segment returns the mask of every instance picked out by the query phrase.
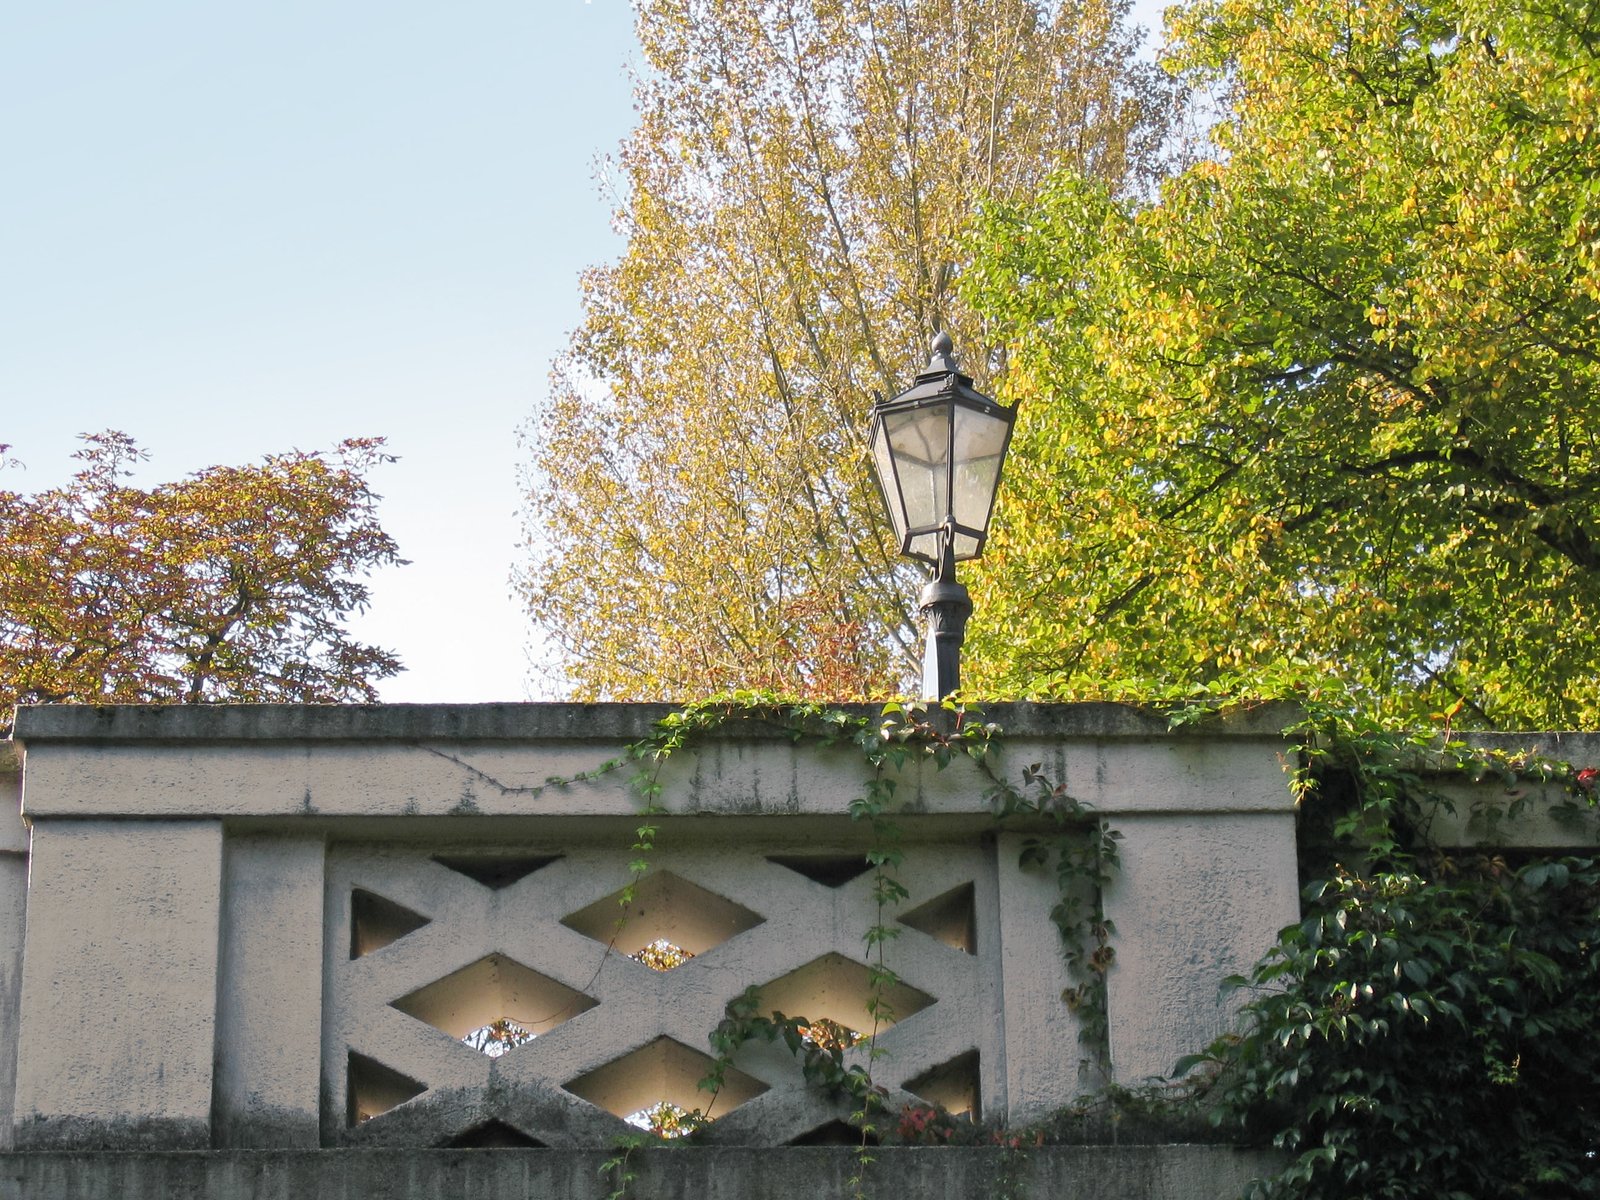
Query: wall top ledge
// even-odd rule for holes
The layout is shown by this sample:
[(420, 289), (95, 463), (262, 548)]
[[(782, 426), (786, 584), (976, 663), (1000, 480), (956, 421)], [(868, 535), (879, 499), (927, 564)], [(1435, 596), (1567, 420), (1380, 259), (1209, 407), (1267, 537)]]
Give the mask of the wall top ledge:
[[(1600, 766), (1600, 731), (1498, 731), (1456, 733), (1450, 741), (1475, 750), (1568, 763), (1574, 767)], [(1402, 761), (1411, 769), (1448, 773), (1454, 768), (1455, 756), (1445, 754), (1441, 748), (1412, 750)]]
[[(656, 723), (679, 709), (673, 704), (585, 703), (484, 703), (456, 704), (301, 705), (293, 704), (188, 705), (59, 705), (19, 706), (12, 736), (22, 744), (67, 743), (447, 740), (516, 742), (637, 741), (649, 735)], [(1173, 730), (1161, 713), (1124, 704), (1100, 703), (1051, 704), (1006, 703), (983, 706), (980, 719), (998, 724), (1008, 736), (1102, 740), (1188, 738), (1276, 738), (1300, 716), (1296, 706), (1281, 703), (1265, 704)], [(718, 737), (758, 740), (782, 735), (771, 726), (754, 720), (730, 724)], [(844, 710), (871, 718), (882, 710), (875, 705), (843, 705)]]

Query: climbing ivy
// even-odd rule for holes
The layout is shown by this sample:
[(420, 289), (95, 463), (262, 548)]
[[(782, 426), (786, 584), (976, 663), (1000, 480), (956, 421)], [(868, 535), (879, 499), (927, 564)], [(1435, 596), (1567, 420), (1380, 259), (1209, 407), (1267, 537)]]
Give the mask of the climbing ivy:
[(1120, 835), (1107, 821), (1069, 793), (1064, 784), (1050, 779), (1037, 764), (1022, 769), (1020, 786), (991, 770), (990, 806), (999, 822), (1023, 816), (1047, 817), (1052, 827), (1048, 834), (1032, 834), (1024, 838), (1020, 864), (1045, 870), (1054, 868), (1059, 893), (1050, 915), (1060, 934), (1063, 955), (1073, 982), (1062, 998), (1079, 1017), (1079, 1037), (1103, 1083), (1109, 1082), (1106, 974), (1114, 961), (1114, 923), (1104, 914), (1103, 895), (1120, 866)]
[[(884, 1091), (872, 1079), (874, 1036), (862, 1055), (806, 1017), (762, 1011), (754, 988), (734, 1000), (710, 1038), (716, 1065), (704, 1084), (713, 1095), (738, 1048), (756, 1039), (786, 1044), (809, 1083), (852, 1098), (863, 1137), (852, 1187), (859, 1196), (872, 1135), (915, 1144), (995, 1145), (1008, 1152), (1004, 1191), (1015, 1191), (1022, 1159), (1033, 1145), (1116, 1136), (1120, 1124), (1147, 1138), (1194, 1138), (1199, 1119), (1228, 1141), (1269, 1142), (1285, 1152), (1283, 1171), (1252, 1186), (1256, 1199), (1349, 1200), (1358, 1197), (1600, 1196), (1600, 1107), (1592, 1093), (1600, 1071), (1600, 860), (1532, 852), (1449, 853), (1429, 840), (1431, 818), (1450, 802), (1435, 787), (1439, 778), (1502, 782), (1506, 803), (1472, 814), (1489, 824), (1521, 815), (1536, 787), (1566, 789), (1565, 815), (1593, 817), (1597, 769), (1478, 751), (1428, 734), (1393, 734), (1313, 704), (1295, 746), (1303, 913), (1252, 972), (1225, 984), (1243, 996), (1242, 1029), (1176, 1065), (1183, 1085), (1135, 1094), (1111, 1088), (1025, 1130), (1002, 1130), (920, 1106), (882, 1123)], [(645, 814), (632, 867), (639, 877), (655, 840), (661, 763), (735, 721), (759, 721), (797, 741), (857, 746), (867, 769), (849, 815), (869, 823), (877, 916), (865, 935), (879, 997), (897, 982), (884, 953), (899, 930), (887, 914), (909, 894), (900, 878), (899, 773), (912, 762), (972, 761), (986, 776), (990, 806), (999, 824), (1025, 822), (1022, 864), (1055, 872), (1059, 895), (1053, 910), (1085, 1043), (1104, 1052), (1105, 974), (1115, 956), (1100, 897), (1119, 866), (1118, 833), (1036, 766), (1005, 774), (997, 768), (1002, 732), (970, 712), (891, 706), (878, 716), (745, 694), (692, 706), (670, 717), (607, 769), (633, 762)], [(1209, 699), (1172, 710), (1174, 725), (1204, 720), (1220, 707)]]
[(1192, 1072), (1215, 1123), (1246, 1140), (1268, 1141), (1287, 1153), (1282, 1172), (1254, 1186), (1251, 1197), (1332, 1200), (1377, 1197), (1540, 1197), (1600, 1195), (1600, 1111), (1593, 1092), (1600, 1065), (1600, 864), (1593, 858), (1531, 853), (1449, 853), (1428, 839), (1429, 815), (1445, 801), (1429, 782), (1441, 771), (1471, 779), (1497, 778), (1512, 787), (1511, 805), (1525, 804), (1530, 784), (1565, 784), (1574, 809), (1592, 806), (1593, 770), (1438, 746), (1432, 739), (1399, 736), (1323, 714), (1305, 724), (1300, 774), (1303, 914), (1248, 976), (1227, 981), (1246, 996), (1243, 1031), (1178, 1064), (1179, 1072)]
[[(714, 1065), (701, 1085), (711, 1096), (705, 1109), (687, 1115), (691, 1121), (706, 1121), (737, 1052), (750, 1041), (782, 1042), (795, 1055), (806, 1082), (854, 1101), (851, 1124), (861, 1132), (856, 1169), (849, 1182), (853, 1195), (862, 1196), (873, 1144), (884, 1138), (905, 1140), (905, 1113), (896, 1129), (882, 1123), (886, 1092), (873, 1078), (873, 1065), (882, 1053), (877, 1033), (897, 1019), (888, 999), (900, 980), (888, 962), (888, 948), (902, 931), (891, 912), (911, 896), (900, 875), (904, 860), (900, 785), (903, 771), (922, 763), (942, 771), (958, 760), (977, 765), (996, 823), (1047, 827), (1024, 837), (1020, 866), (1055, 872), (1060, 895), (1050, 914), (1061, 934), (1065, 964), (1073, 979), (1062, 1000), (1080, 1014), (1081, 1035), (1096, 1066), (1105, 1069), (1105, 973), (1113, 960), (1112, 925), (1103, 912), (1101, 893), (1118, 866), (1117, 833), (1035, 765), (1023, 768), (1016, 782), (995, 767), (1003, 736), (998, 726), (952, 703), (933, 708), (890, 702), (877, 715), (744, 691), (690, 705), (663, 718), (647, 737), (627, 747), (622, 755), (587, 774), (590, 778), (634, 763), (633, 788), (642, 801), (621, 922), (633, 900), (633, 886), (647, 871), (663, 813), (661, 771), (667, 761), (734, 723), (757, 724), (791, 740), (824, 748), (849, 744), (862, 755), (862, 790), (846, 806), (849, 817), (868, 826), (874, 919), (862, 935), (868, 958), (870, 1030), (853, 1039), (825, 1020), (762, 1010), (759, 990), (752, 987), (728, 1004), (724, 1018), (709, 1036)], [(1023, 1139), (996, 1135), (993, 1143), (1020, 1155)]]

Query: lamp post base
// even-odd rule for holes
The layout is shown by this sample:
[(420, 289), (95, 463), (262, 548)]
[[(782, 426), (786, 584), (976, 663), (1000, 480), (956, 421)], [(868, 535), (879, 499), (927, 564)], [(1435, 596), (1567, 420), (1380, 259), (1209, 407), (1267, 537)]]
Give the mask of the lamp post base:
[(923, 589), (919, 601), (920, 611), (926, 622), (926, 637), (923, 669), (922, 700), (939, 701), (959, 687), (959, 660), (967, 621), (973, 609), (967, 587), (952, 579), (935, 579)]

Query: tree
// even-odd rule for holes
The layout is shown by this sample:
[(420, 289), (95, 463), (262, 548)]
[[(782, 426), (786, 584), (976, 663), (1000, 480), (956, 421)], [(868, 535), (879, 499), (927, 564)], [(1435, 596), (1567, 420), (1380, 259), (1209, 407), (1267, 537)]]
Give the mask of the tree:
[(917, 587), (884, 540), (881, 508), (865, 461), (865, 422), (874, 395), (900, 390), (924, 366), (932, 333), (954, 326), (965, 369), (983, 382), (991, 367), (988, 333), (951, 287), (962, 265), (958, 234), (978, 202), (1029, 195), (1051, 167), (1071, 167), (1122, 193), (1152, 186), (1174, 101), (1151, 67), (1136, 64), (1126, 0), (645, 0), (637, 16), (646, 69), (638, 85), (639, 123), (618, 161), (623, 193), (615, 220), (629, 241), (621, 261), (584, 276), (585, 319), (553, 373), (554, 399), (533, 430), (526, 514), (530, 563), (519, 583), (532, 614), (565, 653), (568, 682), (579, 697), (645, 698), (763, 685), (840, 698), (893, 688), (917, 656), (910, 603)]
[(296, 452), (267, 458), (260, 465), (211, 468), (146, 491), (126, 484), (127, 467), (143, 454), (125, 434), (109, 432), (85, 438), (81, 469), (69, 484), (32, 495), (0, 490), (0, 711), (8, 716), (13, 703), (320, 702), (377, 699), (374, 683), (401, 669), (394, 654), (350, 639), (342, 621), (366, 605), (368, 592), (358, 577), (377, 567), (403, 562), (376, 521), (376, 500), (364, 478), (370, 467), (389, 460), (379, 439), (346, 440), (330, 454)]
[(1159, 203), (1140, 209), (1074, 177), (1059, 177), (1036, 201), (992, 209), (977, 241), (971, 299), (1013, 342), (1006, 389), (1024, 405), (998, 530), (974, 591), (980, 612), (1006, 612), (974, 629), (977, 681), (1066, 697), (1130, 686), (1289, 686), (1332, 674), (1369, 713), (1539, 729), (1600, 720), (1594, 667), (1600, 652), (1600, 170), (1600, 8), (1556, 0), (1387, 0), (1355, 6), (1329, 1), (1211, 0), (1190, 6), (1176, 25), (1177, 63), (1194, 82), (1222, 86), (1231, 110), (1217, 130), (1218, 154), (1164, 185)]

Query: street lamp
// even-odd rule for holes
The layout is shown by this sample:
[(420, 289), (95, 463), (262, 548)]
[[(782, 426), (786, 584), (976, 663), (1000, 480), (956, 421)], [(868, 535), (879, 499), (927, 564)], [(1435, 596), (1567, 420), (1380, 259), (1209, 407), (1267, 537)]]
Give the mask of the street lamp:
[(949, 335), (941, 331), (933, 341), (930, 363), (906, 392), (872, 407), (871, 444), (879, 485), (902, 553), (933, 565), (934, 577), (921, 593), (919, 608), (928, 625), (923, 674), (923, 699), (940, 700), (959, 685), (959, 652), (972, 606), (967, 589), (955, 579), (955, 563), (981, 555), (1016, 412), (975, 390), (971, 378), (958, 372)]

